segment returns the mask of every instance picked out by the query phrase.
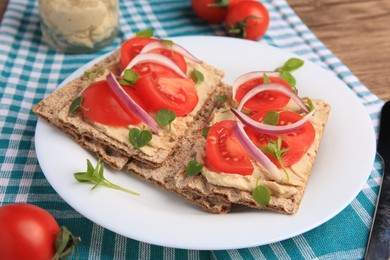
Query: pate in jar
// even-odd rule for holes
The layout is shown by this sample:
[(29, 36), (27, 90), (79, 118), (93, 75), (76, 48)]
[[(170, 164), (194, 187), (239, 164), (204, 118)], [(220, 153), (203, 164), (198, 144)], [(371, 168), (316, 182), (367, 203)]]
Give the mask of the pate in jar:
[(39, 0), (39, 10), (42, 34), (45, 41), (56, 49), (66, 52), (79, 53), (96, 51), (110, 45), (114, 40), (118, 32), (118, 0)]

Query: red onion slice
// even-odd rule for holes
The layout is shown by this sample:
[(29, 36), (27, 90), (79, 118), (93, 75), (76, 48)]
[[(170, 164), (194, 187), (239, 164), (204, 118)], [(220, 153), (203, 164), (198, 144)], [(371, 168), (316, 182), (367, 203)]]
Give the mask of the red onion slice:
[(262, 123), (255, 120), (254, 120), (245, 114), (235, 109), (231, 109), (238, 119), (247, 126), (253, 129), (262, 133), (269, 134), (282, 134), (298, 130), (299, 129), (306, 123), (308, 122), (313, 115), (315, 110), (314, 110), (307, 114), (299, 120), (291, 124), (281, 126), (279, 125), (271, 125)]
[(233, 126), (233, 132), (250, 156), (268, 171), (264, 173), (268, 176), (267, 177), (278, 182), (282, 180), (283, 176), (282, 174), (275, 164), (273, 164), (271, 160), (257, 147), (254, 144), (249, 138), (245, 131), (242, 122), (236, 122)]
[(154, 41), (144, 46), (144, 47), (141, 52), (142, 53), (146, 53), (154, 49), (157, 49), (162, 48), (171, 50), (178, 53), (191, 60), (197, 63), (201, 64), (203, 62), (194, 56), (187, 50), (183, 47), (175, 43), (172, 44), (174, 45), (169, 45), (169, 44), (163, 41)]
[(144, 63), (149, 62), (156, 63), (164, 66), (170, 69), (176, 73), (180, 76), (184, 78), (188, 78), (188, 76), (170, 59), (163, 55), (155, 53), (142, 53), (134, 57), (124, 70), (121, 75), (122, 78), (124, 73), (125, 69), (130, 69), (136, 65), (140, 63)]
[(154, 133), (158, 134), (159, 130), (159, 126), (158, 125), (152, 117), (145, 111), (129, 96), (118, 82), (115, 77), (112, 73), (109, 73), (106, 78), (109, 85), (112, 90), (115, 94), (116, 96), (119, 100), (121, 105), (125, 110), (130, 111), (149, 127), (152, 131)]
[(290, 97), (294, 102), (298, 104), (300, 108), (302, 108), (305, 112), (309, 112), (308, 109), (299, 96), (297, 96), (294, 92), (282, 85), (278, 83), (269, 83), (265, 84), (261, 84), (250, 90), (243, 98), (239, 104), (237, 110), (241, 111), (242, 108), (246, 102), (254, 96), (261, 92), (269, 90), (276, 91), (277, 91), (286, 95)]
[(239, 87), (243, 84), (247, 82), (256, 78), (260, 78), (264, 76), (264, 74), (271, 77), (278, 77), (282, 74), (280, 72), (270, 71), (252, 71), (254, 72), (249, 72), (242, 75), (235, 79), (235, 80), (232, 86), (232, 98), (235, 99), (236, 93)]

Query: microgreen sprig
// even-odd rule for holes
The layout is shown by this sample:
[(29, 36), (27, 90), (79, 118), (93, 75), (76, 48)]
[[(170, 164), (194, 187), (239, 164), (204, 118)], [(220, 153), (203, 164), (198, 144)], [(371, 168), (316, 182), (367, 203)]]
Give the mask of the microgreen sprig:
[(170, 130), (171, 128), (171, 123), (175, 120), (176, 116), (175, 112), (172, 111), (164, 108), (157, 111), (156, 116), (156, 120), (157, 124), (161, 127), (167, 126), (169, 125)]
[(103, 72), (108, 68), (116, 65), (117, 63), (118, 62), (115, 62), (108, 64), (104, 66), (99, 67), (93, 70), (87, 71), (84, 72), (84, 76), (90, 79), (94, 79), (98, 75)]
[(104, 171), (104, 163), (100, 161), (100, 158), (97, 162), (96, 167), (93, 167), (92, 163), (87, 158), (87, 171), (85, 172), (78, 172), (74, 173), (74, 176), (78, 182), (91, 182), (96, 184), (91, 188), (94, 189), (99, 186), (104, 186), (110, 188), (120, 190), (137, 196), (141, 195), (135, 192), (121, 187), (108, 181), (103, 175)]
[(132, 145), (136, 148), (140, 148), (148, 144), (152, 139), (152, 132), (148, 130), (141, 130), (137, 128), (131, 128), (129, 132), (129, 141), (131, 145)]
[(257, 179), (256, 185), (255, 189), (252, 192), (252, 197), (258, 204), (263, 205), (268, 205), (270, 201), (270, 192), (268, 188), (262, 185), (258, 185), (259, 179)]
[(281, 72), (281, 78), (282, 78), (288, 82), (292, 87), (294, 92), (295, 92), (297, 95), (298, 91), (296, 87), (296, 80), (294, 76), (293, 76), (291, 72), (298, 69), (304, 65), (304, 61), (300, 59), (296, 58), (290, 58), (285, 62), (283, 66), (276, 68), (275, 71), (277, 71)]
[(70, 113), (74, 113), (78, 108), (81, 108), (85, 110), (89, 110), (90, 109), (85, 107), (82, 105), (83, 97), (81, 96), (79, 96), (75, 98), (72, 102), (70, 106), (69, 111)]
[(189, 176), (195, 176), (199, 174), (202, 170), (204, 166), (204, 165), (200, 163), (195, 160), (192, 160), (188, 162), (186, 168), (186, 174)]
[(124, 72), (124, 77), (118, 82), (122, 85), (134, 85), (138, 80), (140, 78), (136, 71), (135, 71), (131, 69), (126, 69)]
[(282, 161), (282, 158), (288, 150), (289, 148), (282, 149), (282, 138), (280, 135), (277, 140), (278, 141), (269, 141), (267, 146), (260, 147), (260, 150), (264, 152), (266, 152), (272, 155), (278, 162), (282, 168), (286, 175), (287, 180), (289, 180), (289, 176), (285, 167)]
[(194, 69), (191, 74), (190, 76), (193, 80), (195, 84), (198, 84), (204, 81), (204, 75), (199, 71), (195, 69)]
[(209, 134), (210, 127), (206, 127), (203, 129), (202, 136), (206, 138), (207, 138), (208, 132)]
[(135, 33), (136, 36), (141, 37), (152, 37), (154, 33), (152, 29), (144, 29), (146, 30), (142, 30)]

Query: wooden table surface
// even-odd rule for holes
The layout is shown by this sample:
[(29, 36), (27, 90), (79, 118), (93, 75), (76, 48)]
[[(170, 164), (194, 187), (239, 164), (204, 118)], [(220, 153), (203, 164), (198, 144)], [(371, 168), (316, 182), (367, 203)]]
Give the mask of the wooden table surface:
[[(386, 100), (390, 100), (390, 0), (286, 0), (297, 14), (312, 31), (360, 80), (364, 84), (375, 94), (382, 99)], [(0, 0), (0, 20), (6, 7), (8, 0)]]

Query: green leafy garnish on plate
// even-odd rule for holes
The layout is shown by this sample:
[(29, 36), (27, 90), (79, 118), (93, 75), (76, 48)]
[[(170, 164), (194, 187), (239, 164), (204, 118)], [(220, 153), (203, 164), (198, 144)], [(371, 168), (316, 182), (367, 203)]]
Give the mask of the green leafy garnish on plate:
[(288, 150), (288, 148), (282, 149), (282, 137), (280, 136), (279, 135), (277, 141), (272, 141), (272, 140), (268, 142), (268, 146), (266, 146), (260, 147), (260, 150), (264, 152), (266, 152), (274, 156), (277, 161), (281, 166), (286, 175), (287, 181), (289, 178), (287, 171), (284, 166), (283, 161), (282, 163), (282, 158), (284, 155)]
[(135, 35), (139, 37), (152, 37), (154, 33), (152, 29), (144, 29), (146, 30), (142, 30), (137, 32), (136, 33)]
[(268, 205), (270, 201), (270, 191), (266, 187), (258, 184), (252, 192), (252, 196), (253, 198), (258, 204), (263, 205)]
[(279, 121), (279, 117), (280, 113), (275, 111), (270, 111), (266, 113), (263, 119), (263, 123), (265, 124), (272, 125), (277, 125), (278, 121)]
[(90, 182), (96, 184), (91, 188), (94, 189), (99, 186), (104, 186), (110, 188), (120, 190), (137, 196), (141, 195), (135, 192), (121, 187), (108, 181), (104, 176), (104, 163), (100, 161), (100, 158), (97, 162), (96, 167), (93, 167), (92, 163), (87, 158), (87, 171), (83, 172), (78, 172), (74, 173), (74, 176), (78, 182)]
[(191, 74), (191, 78), (192, 78), (195, 84), (198, 84), (204, 81), (204, 75), (199, 71), (195, 69), (194, 69)]
[(167, 126), (170, 125), (175, 120), (176, 116), (175, 112), (172, 111), (164, 108), (157, 111), (156, 116), (156, 120), (157, 124), (161, 127)]
[(202, 136), (206, 138), (209, 132), (210, 128), (211, 127), (206, 127), (203, 129)]
[(192, 160), (188, 162), (186, 168), (186, 174), (189, 176), (195, 176), (199, 174), (202, 170), (204, 166), (203, 164), (199, 163), (195, 160)]
[(286, 71), (290, 72), (298, 69), (304, 65), (304, 61), (298, 58), (291, 58), (287, 60), (282, 67), (277, 68), (276, 71)]
[(83, 106), (82, 105), (83, 97), (81, 96), (79, 96), (75, 98), (72, 102), (70, 106), (69, 111), (70, 113), (74, 113), (78, 108), (81, 108), (87, 110), (89, 109)]
[(126, 69), (124, 72), (124, 77), (118, 82), (122, 85), (133, 85), (138, 81), (139, 77), (139, 76), (136, 71), (135, 71), (131, 69)]
[(134, 146), (136, 148), (140, 148), (148, 144), (152, 139), (152, 132), (148, 130), (141, 130), (137, 128), (131, 128), (129, 132), (129, 138), (130, 144)]

